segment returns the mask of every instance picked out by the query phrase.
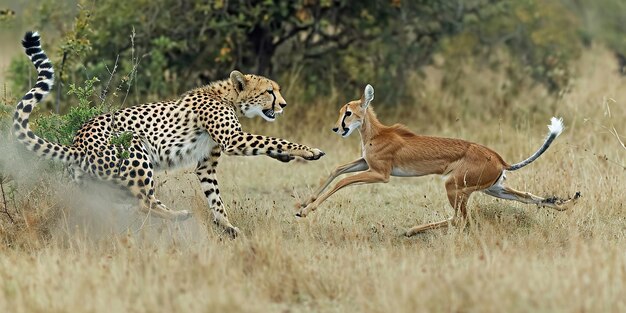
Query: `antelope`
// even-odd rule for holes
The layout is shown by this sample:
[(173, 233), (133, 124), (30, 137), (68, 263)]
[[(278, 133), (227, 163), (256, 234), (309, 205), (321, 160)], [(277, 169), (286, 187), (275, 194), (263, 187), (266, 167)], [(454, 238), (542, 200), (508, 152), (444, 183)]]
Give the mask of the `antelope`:
[[(297, 205), (300, 209), (296, 216), (305, 217), (329, 197), (339, 190), (350, 185), (372, 183), (388, 183), (390, 176), (407, 177), (415, 177), (433, 174), (443, 175), (448, 201), (455, 211), (452, 217), (441, 221), (415, 226), (406, 231), (405, 236), (411, 236), (424, 231), (439, 228), (458, 223), (459, 211), (461, 220), (467, 219), (467, 205), (469, 197), (473, 192), (480, 191), (495, 197), (548, 207), (561, 211), (569, 207), (568, 203), (579, 197), (579, 193), (567, 200), (554, 197), (544, 198), (525, 192), (515, 190), (505, 185), (506, 172), (520, 169), (533, 162), (546, 151), (555, 138), (560, 135), (564, 126), (561, 118), (552, 117), (549, 127), (549, 133), (542, 146), (526, 160), (510, 165), (496, 152), (482, 145), (465, 140), (417, 135), (401, 124), (389, 126), (383, 125), (377, 118), (370, 104), (374, 98), (374, 88), (368, 83), (360, 100), (354, 100), (341, 107), (338, 120), (332, 131), (345, 138), (351, 135), (355, 130), (359, 131), (361, 138), (362, 156), (355, 161), (338, 166), (307, 201), (302, 204)], [(321, 195), (332, 181), (340, 175), (355, 172), (359, 173), (342, 179), (329, 191)]]

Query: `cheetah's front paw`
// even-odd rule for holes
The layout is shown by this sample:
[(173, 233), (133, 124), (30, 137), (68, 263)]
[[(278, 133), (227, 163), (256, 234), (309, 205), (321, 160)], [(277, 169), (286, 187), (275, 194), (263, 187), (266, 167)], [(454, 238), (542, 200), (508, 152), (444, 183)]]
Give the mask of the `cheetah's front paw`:
[(287, 154), (278, 153), (273, 151), (269, 152), (268, 151), (268, 156), (272, 158), (276, 159), (282, 162), (289, 162), (294, 159), (295, 159), (295, 157)]
[(307, 160), (317, 160), (326, 154), (322, 150), (315, 148), (314, 148), (307, 151), (306, 152), (303, 156), (304, 159)]

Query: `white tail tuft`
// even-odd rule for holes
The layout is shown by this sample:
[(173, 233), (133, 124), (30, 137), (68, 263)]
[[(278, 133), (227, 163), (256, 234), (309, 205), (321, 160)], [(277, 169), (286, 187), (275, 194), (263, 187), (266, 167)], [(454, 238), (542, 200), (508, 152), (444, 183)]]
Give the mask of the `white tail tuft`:
[(550, 133), (554, 135), (555, 137), (560, 135), (563, 130), (564, 127), (562, 118), (552, 117), (551, 119), (551, 123), (548, 127), (550, 131)]
[(554, 139), (558, 137), (564, 128), (562, 118), (552, 117), (551, 119), (551, 123), (548, 127), (550, 132), (546, 138), (543, 145), (530, 157), (523, 161), (509, 166), (508, 170), (516, 170), (521, 168), (529, 164), (538, 158), (542, 154), (544, 153), (551, 144)]

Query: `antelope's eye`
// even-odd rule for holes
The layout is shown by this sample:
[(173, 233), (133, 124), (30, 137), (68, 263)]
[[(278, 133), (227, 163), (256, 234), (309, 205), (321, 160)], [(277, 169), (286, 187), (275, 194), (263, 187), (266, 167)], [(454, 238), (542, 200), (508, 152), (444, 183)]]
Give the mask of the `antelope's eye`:
[(350, 111), (346, 111), (345, 114), (347, 116), (351, 116), (352, 114), (352, 112)]

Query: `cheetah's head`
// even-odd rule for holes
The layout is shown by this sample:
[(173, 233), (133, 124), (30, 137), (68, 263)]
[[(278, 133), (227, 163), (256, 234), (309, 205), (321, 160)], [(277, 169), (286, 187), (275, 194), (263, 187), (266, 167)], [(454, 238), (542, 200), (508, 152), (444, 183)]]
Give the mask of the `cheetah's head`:
[(361, 126), (366, 115), (366, 111), (370, 103), (374, 98), (374, 90), (372, 86), (368, 84), (365, 88), (364, 93), (361, 98), (362, 99), (352, 101), (342, 106), (339, 112), (339, 118), (332, 130), (334, 132), (345, 138), (349, 136), (353, 131)]
[(242, 114), (251, 119), (256, 116), (260, 116), (266, 120), (271, 122), (275, 120), (277, 114), (282, 113), (287, 104), (281, 94), (279, 85), (275, 82), (262, 76), (252, 75), (245, 75), (238, 71), (233, 71), (230, 75), (230, 79), (237, 94), (235, 104), (240, 107)]

